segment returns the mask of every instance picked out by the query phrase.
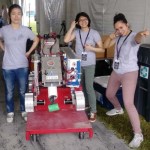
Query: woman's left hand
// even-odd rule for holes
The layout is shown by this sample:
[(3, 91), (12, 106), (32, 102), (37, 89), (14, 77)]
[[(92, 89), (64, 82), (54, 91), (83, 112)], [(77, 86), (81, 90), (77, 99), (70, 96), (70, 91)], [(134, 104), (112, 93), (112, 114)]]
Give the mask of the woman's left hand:
[(145, 37), (150, 35), (150, 31), (148, 31), (147, 29), (141, 32), (142, 37), (143, 36), (145, 36)]
[(93, 46), (89, 44), (85, 44), (85, 47), (86, 51), (92, 51)]
[(25, 52), (27, 53), (25, 54), (27, 58), (29, 57), (30, 53), (29, 52)]

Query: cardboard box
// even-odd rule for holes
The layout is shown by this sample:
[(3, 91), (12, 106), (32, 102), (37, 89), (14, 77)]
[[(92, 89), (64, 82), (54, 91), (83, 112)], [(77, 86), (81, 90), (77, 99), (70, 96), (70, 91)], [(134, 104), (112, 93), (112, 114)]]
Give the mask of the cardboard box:
[[(96, 59), (102, 59), (109, 58), (113, 58), (114, 56), (114, 46), (111, 47), (107, 49), (105, 49), (105, 52), (102, 52), (96, 53)], [(101, 37), (103, 38), (102, 39), (103, 43), (104, 43), (108, 36), (109, 35), (105, 35)]]

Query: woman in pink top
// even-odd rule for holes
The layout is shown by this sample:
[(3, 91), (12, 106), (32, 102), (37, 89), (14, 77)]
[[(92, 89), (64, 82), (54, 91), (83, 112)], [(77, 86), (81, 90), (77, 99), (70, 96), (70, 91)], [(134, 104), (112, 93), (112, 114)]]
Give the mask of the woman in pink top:
[(114, 16), (114, 23), (115, 33), (110, 34), (106, 40), (104, 44), (104, 48), (108, 48), (115, 44), (115, 51), (113, 65), (113, 70), (109, 80), (106, 92), (106, 95), (110, 102), (114, 105), (114, 109), (111, 110), (106, 113), (108, 116), (112, 116), (117, 115), (125, 113), (124, 112), (116, 96), (116, 93), (122, 84), (122, 88), (124, 105), (127, 111), (132, 127), (134, 132), (134, 136), (132, 140), (129, 144), (130, 147), (135, 148), (139, 147), (141, 143), (143, 140), (143, 136), (140, 125), (140, 121), (139, 116), (134, 104), (134, 97), (136, 86), (138, 74), (137, 55), (137, 54), (142, 38), (149, 35), (149, 31), (145, 30), (138, 33), (133, 32), (130, 28), (128, 23), (124, 15), (124, 14), (119, 13)]

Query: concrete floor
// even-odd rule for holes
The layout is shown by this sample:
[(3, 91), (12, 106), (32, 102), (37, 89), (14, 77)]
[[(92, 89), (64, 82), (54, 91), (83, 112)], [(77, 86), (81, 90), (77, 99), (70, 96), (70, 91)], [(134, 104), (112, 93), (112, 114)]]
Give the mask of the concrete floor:
[[(85, 134), (85, 138), (83, 139), (79, 139), (78, 134), (79, 133), (69, 133), (55, 134), (39, 135), (37, 139), (37, 143), (31, 140), (27, 142), (25, 138), (26, 124), (22, 119), (19, 110), (19, 103), (17, 94), (15, 94), (15, 119), (13, 123), (7, 123), (6, 120), (6, 111), (5, 107), (4, 90), (4, 84), (2, 78), (2, 72), (0, 68), (0, 150), (129, 150), (128, 146), (127, 145), (123, 140), (117, 138), (113, 132), (109, 130), (104, 126), (102, 122), (97, 121), (94, 123), (92, 123), (94, 134), (93, 138), (91, 139), (88, 138), (88, 133)], [(3, 54), (1, 51), (0, 54), (0, 62), (2, 59)], [(1, 61), (0, 64), (1, 66)]]

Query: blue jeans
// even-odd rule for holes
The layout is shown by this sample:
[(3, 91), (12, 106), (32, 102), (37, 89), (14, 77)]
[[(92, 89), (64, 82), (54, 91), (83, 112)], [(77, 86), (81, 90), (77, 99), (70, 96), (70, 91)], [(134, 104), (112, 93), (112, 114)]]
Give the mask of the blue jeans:
[(17, 86), (19, 91), (20, 107), (20, 112), (25, 111), (25, 93), (27, 89), (28, 81), (28, 68), (21, 68), (17, 69), (11, 69), (9, 70), (3, 69), (3, 75), (5, 83), (5, 95), (6, 105), (7, 113), (12, 112), (14, 112), (14, 100), (13, 95), (14, 97), (14, 91), (15, 85), (17, 82)]

